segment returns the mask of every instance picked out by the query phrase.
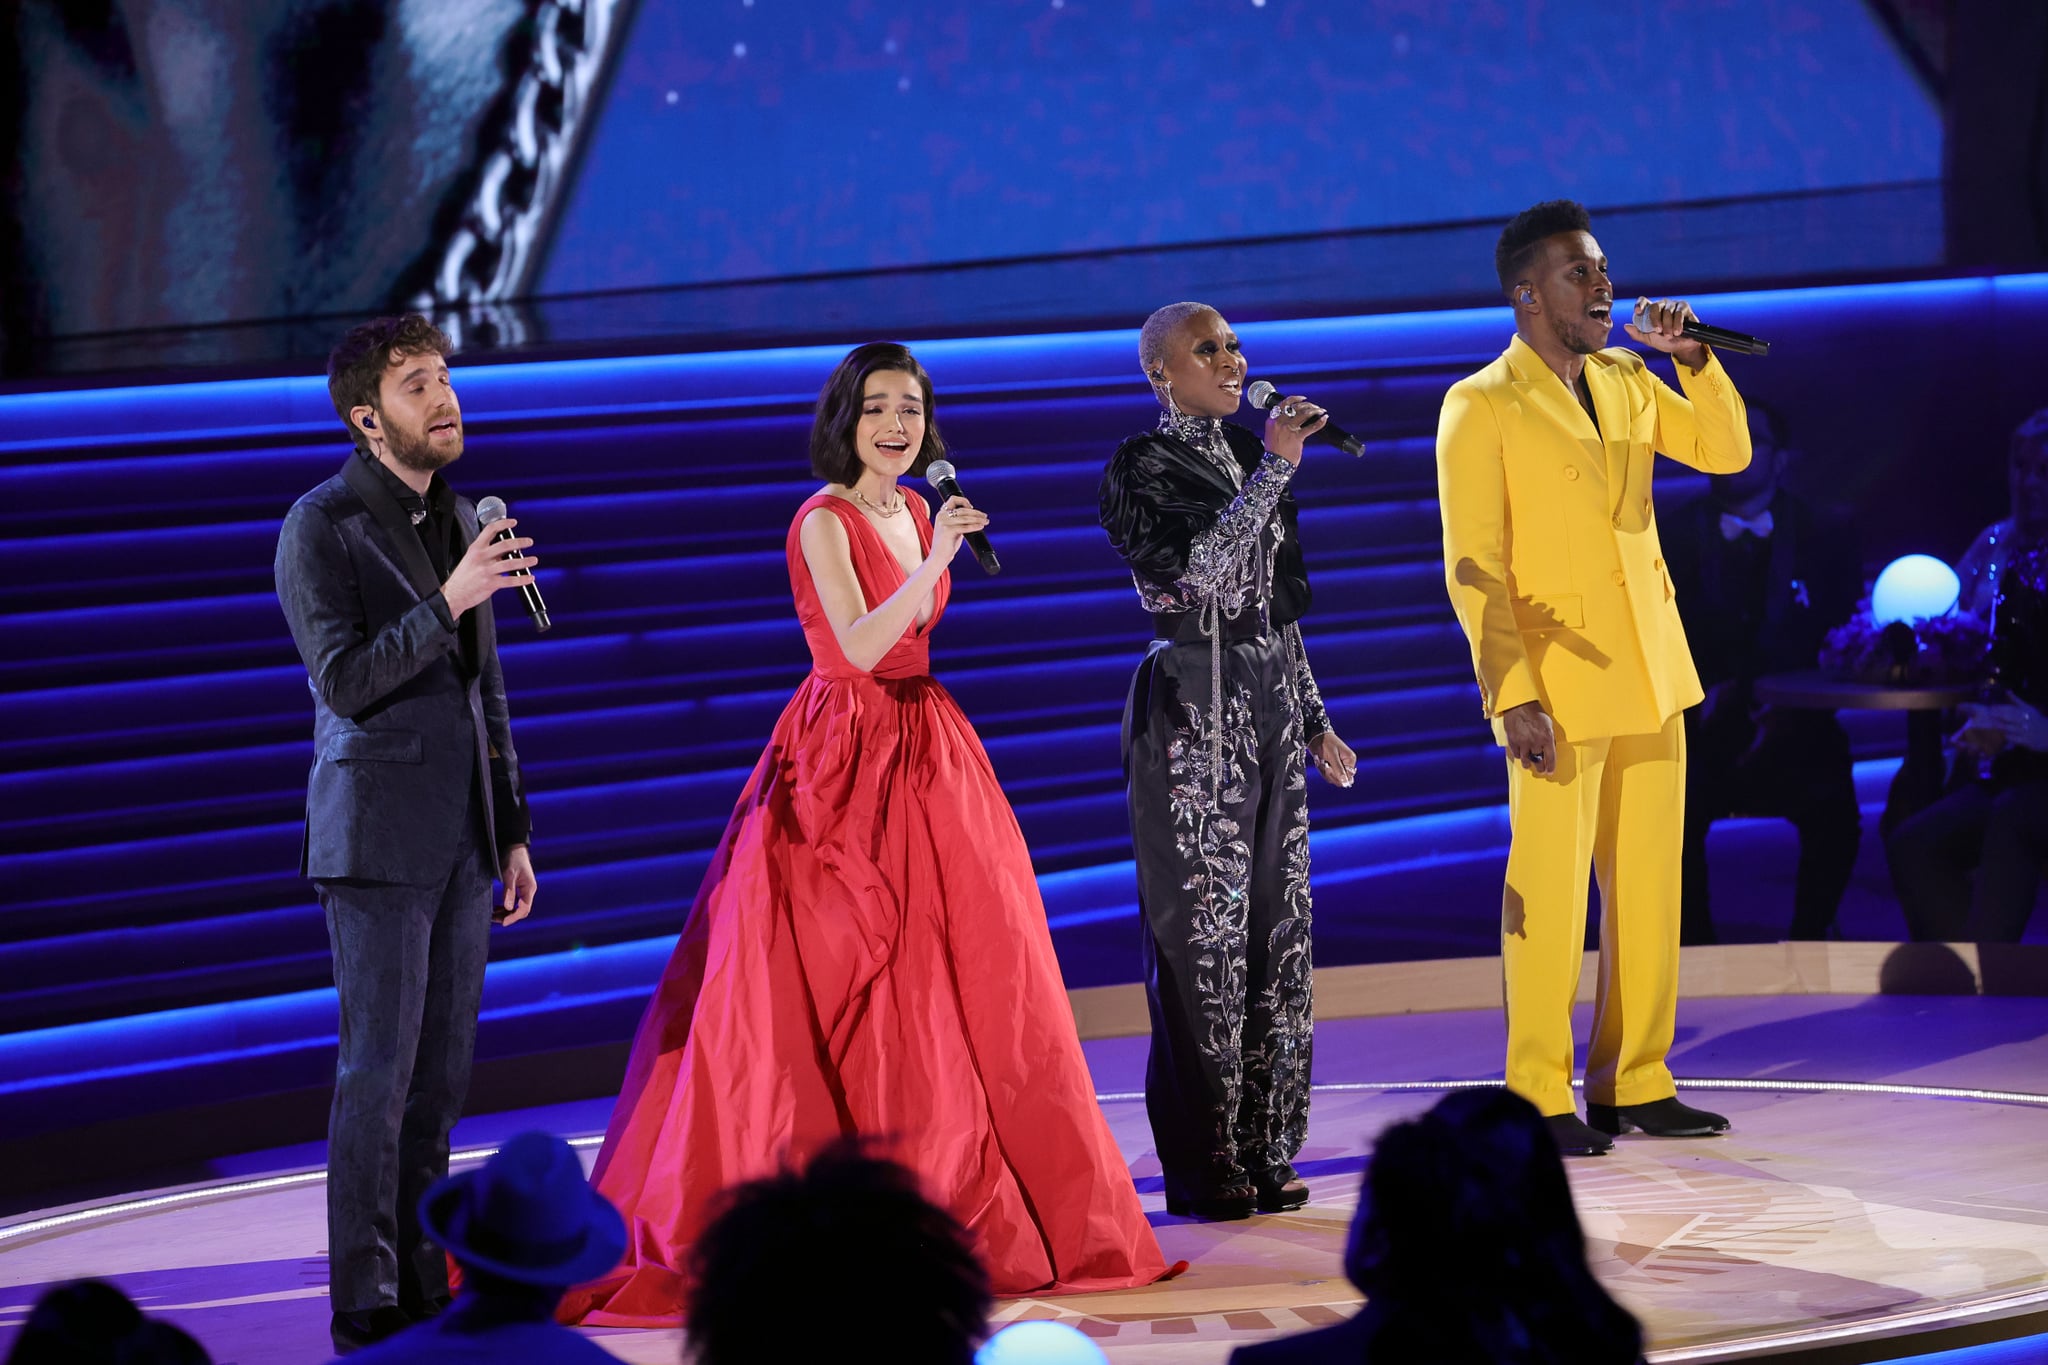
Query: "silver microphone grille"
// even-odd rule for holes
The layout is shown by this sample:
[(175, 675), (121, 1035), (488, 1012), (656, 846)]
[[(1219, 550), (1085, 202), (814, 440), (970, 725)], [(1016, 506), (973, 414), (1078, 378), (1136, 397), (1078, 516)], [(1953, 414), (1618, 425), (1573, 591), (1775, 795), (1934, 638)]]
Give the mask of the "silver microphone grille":
[(1278, 397), (1277, 391), (1271, 383), (1261, 380), (1252, 383), (1245, 392), (1254, 408), (1263, 410), (1271, 407)]
[(956, 478), (955, 468), (950, 462), (943, 460), (932, 461), (927, 470), (927, 481), (936, 489), (941, 482)]
[(488, 525), (506, 517), (506, 506), (502, 499), (495, 496), (487, 496), (475, 504), (479, 525)]

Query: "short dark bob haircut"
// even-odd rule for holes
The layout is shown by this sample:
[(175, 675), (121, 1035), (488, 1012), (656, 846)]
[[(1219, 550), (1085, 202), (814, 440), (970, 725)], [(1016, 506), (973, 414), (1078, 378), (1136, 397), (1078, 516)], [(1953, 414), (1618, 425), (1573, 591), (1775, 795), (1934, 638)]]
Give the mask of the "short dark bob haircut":
[(1581, 231), (1590, 232), (1590, 217), (1586, 209), (1576, 201), (1559, 199), (1537, 204), (1516, 215), (1504, 228), (1496, 244), (1495, 263), (1498, 280), (1503, 291), (1511, 291), (1516, 283), (1525, 276), (1536, 248), (1542, 241), (1561, 233)]
[(359, 449), (368, 449), (368, 439), (349, 416), (355, 407), (367, 405), (381, 412), (381, 381), (395, 359), (430, 353), (446, 358), (453, 352), (449, 338), (420, 313), (399, 316), (380, 317), (353, 327), (331, 351), (328, 363), (328, 390), (337, 413)]
[(810, 456), (813, 473), (825, 481), (850, 487), (864, 471), (854, 443), (861, 415), (866, 381), (877, 372), (904, 372), (917, 379), (924, 397), (926, 434), (908, 472), (921, 476), (931, 463), (945, 457), (946, 447), (937, 424), (932, 383), (927, 371), (905, 346), (890, 342), (870, 342), (854, 348), (837, 365), (819, 395), (810, 440)]

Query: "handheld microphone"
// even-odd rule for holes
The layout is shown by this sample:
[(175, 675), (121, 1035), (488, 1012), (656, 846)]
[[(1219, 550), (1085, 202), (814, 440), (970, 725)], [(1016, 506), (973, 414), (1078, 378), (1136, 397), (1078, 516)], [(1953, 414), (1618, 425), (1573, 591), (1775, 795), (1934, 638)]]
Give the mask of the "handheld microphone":
[[(964, 496), (958, 483), (953, 465), (945, 460), (937, 460), (928, 465), (927, 481), (941, 497), (942, 501)], [(1000, 573), (1001, 565), (985, 533), (980, 531), (968, 532), (964, 538), (985, 573), (992, 575)]]
[[(547, 632), (551, 627), (551, 618), (541, 594), (529, 571), (517, 570), (519, 594), (538, 632)], [(488, 495), (477, 503), (476, 511), (481, 527), (503, 519), (508, 515), (503, 499)], [(494, 544), (513, 538), (513, 532), (508, 528), (492, 538)], [(515, 550), (507, 558), (514, 561), (524, 560), (523, 554)]]
[[(1688, 319), (1683, 326), (1682, 333), (1687, 338), (1699, 341), (1714, 348), (1740, 354), (1760, 356), (1768, 355), (1771, 346), (1768, 342), (1750, 335), (1702, 324), (1695, 319)], [(1650, 301), (1646, 299), (1639, 299), (1632, 320), (1640, 330), (1642, 315)]]
[[(1364, 452), (1363, 441), (1340, 428), (1334, 421), (1326, 420), (1323, 426), (1314, 433), (1312, 438), (1334, 445), (1355, 457), (1363, 456)], [(1245, 393), (1255, 408), (1263, 410), (1272, 408), (1282, 397), (1271, 383), (1261, 380), (1252, 382)]]

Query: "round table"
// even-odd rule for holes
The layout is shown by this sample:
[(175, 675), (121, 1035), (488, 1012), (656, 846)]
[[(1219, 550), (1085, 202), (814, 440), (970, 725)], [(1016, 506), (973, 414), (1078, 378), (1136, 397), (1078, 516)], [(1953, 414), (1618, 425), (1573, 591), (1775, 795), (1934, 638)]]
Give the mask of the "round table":
[(1792, 709), (1906, 711), (1907, 752), (1890, 786), (1879, 830), (1887, 833), (1898, 821), (1939, 797), (1945, 776), (1941, 712), (1982, 697), (1982, 683), (1885, 683), (1843, 678), (1813, 669), (1762, 676), (1756, 680), (1753, 695), (1758, 702)]

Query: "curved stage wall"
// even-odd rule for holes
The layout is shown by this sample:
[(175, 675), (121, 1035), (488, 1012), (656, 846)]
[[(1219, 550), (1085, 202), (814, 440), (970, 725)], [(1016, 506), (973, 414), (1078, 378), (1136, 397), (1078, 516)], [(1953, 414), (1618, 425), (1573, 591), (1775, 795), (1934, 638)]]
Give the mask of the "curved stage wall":
[[(323, 924), (295, 866), (309, 739), (305, 685), (268, 581), (278, 518), (346, 454), (320, 382), (298, 377), (0, 397), (0, 603), (10, 647), (0, 663), (0, 888), (0, 1208), (34, 1189), (313, 1136), (323, 1123), (334, 1027)], [(556, 630), (542, 641), (509, 612), (504, 653), (520, 743), (531, 775), (543, 892), (536, 917), (495, 941), (475, 1108), (603, 1092), (748, 766), (805, 664), (780, 555), (788, 516), (812, 485), (802, 458), (809, 404), (838, 347), (458, 368), (472, 442), (455, 482), (504, 497), (547, 546)], [(1309, 644), (1338, 725), (1362, 754), (1357, 787), (1314, 790), (1319, 960), (1329, 964), (1486, 954), (1496, 941), (1503, 782), (1442, 589), (1430, 438), (1442, 389), (1505, 344), (1501, 309), (1245, 325), (1253, 369), (1322, 397), (1372, 444), (1366, 461), (1317, 455), (1300, 484), (1318, 593)], [(1094, 482), (1115, 439), (1151, 421), (1129, 331), (940, 341), (921, 346), (966, 486), (995, 513), (1007, 571), (994, 581), (963, 564), (934, 666), (980, 727), (1032, 845), (1070, 985), (1132, 980), (1137, 973), (1115, 736), (1126, 681), (1147, 629), (1129, 586), (1093, 523)], [(1873, 558), (1916, 548), (1951, 556), (2002, 506), (2004, 433), (2048, 396), (2037, 361), (2048, 332), (2048, 276), (1720, 296), (1699, 301), (1704, 315), (1774, 340), (1768, 362), (1731, 362), (1738, 383), (1791, 411), (1809, 488), (1860, 507)], [(1857, 734), (1873, 783), (1896, 736), (1868, 727)], [(1859, 925), (1873, 938), (1900, 932), (1881, 904)], [(1666, 474), (1666, 502), (1698, 482)]]

